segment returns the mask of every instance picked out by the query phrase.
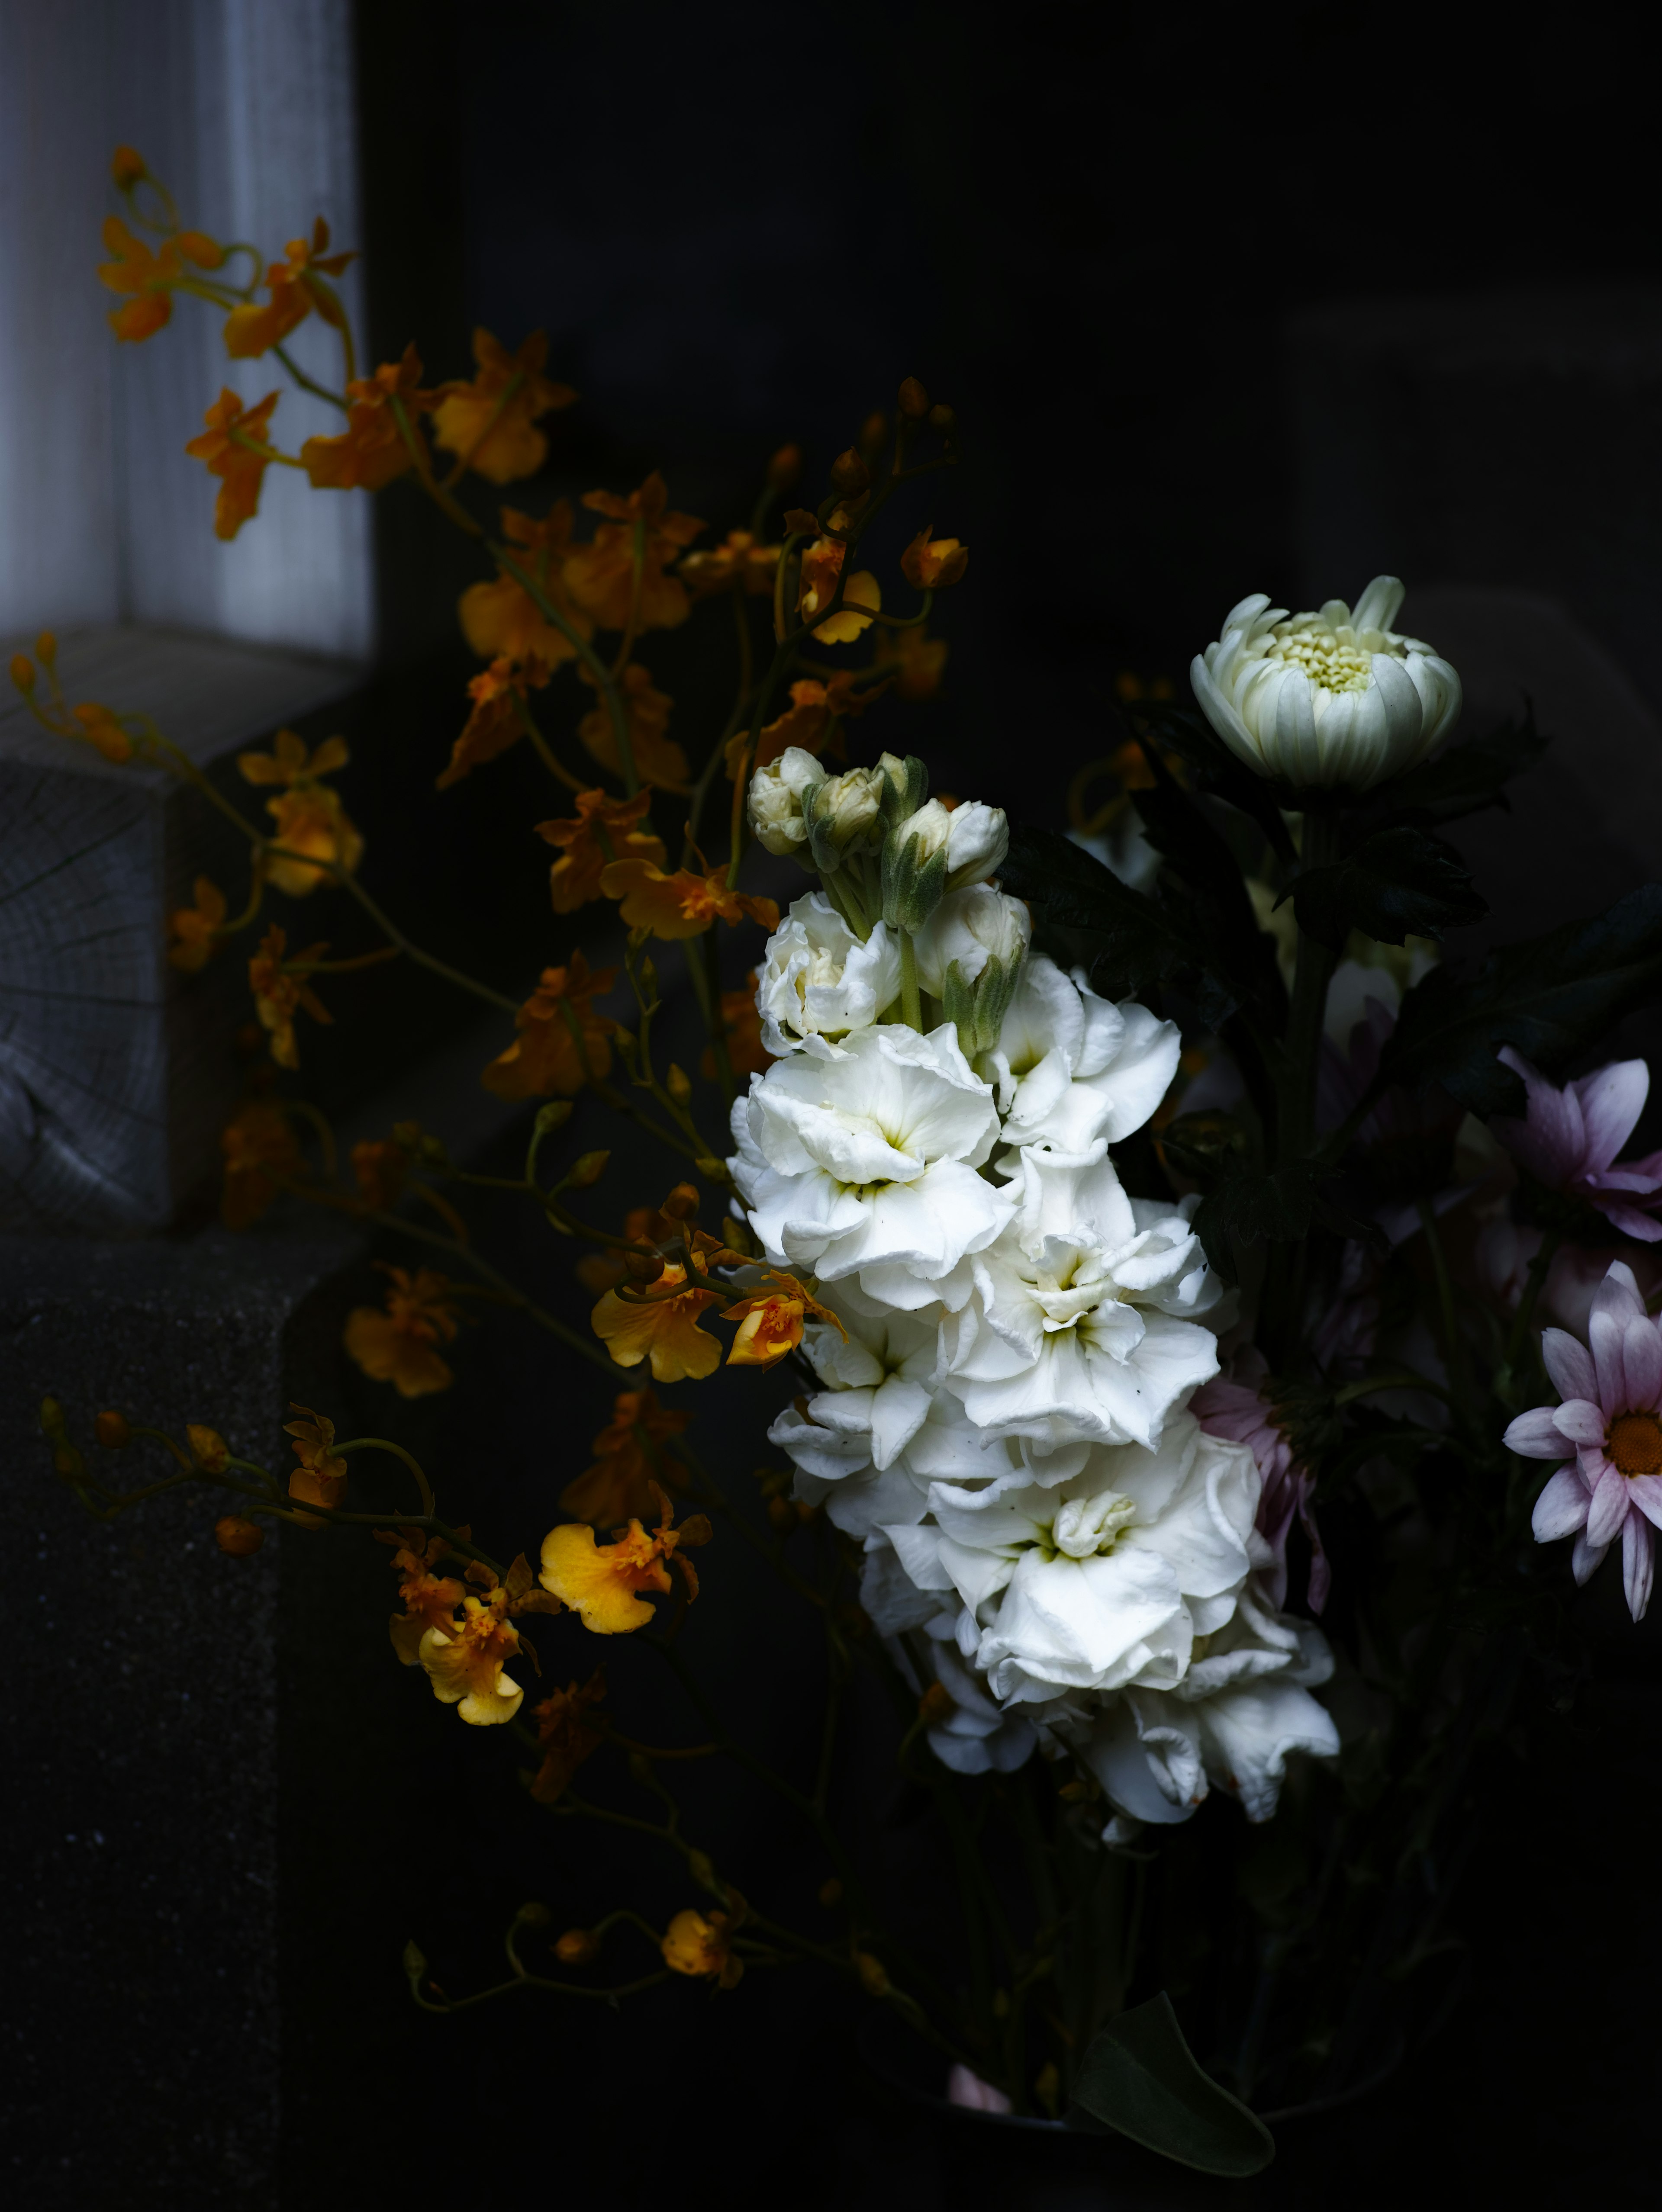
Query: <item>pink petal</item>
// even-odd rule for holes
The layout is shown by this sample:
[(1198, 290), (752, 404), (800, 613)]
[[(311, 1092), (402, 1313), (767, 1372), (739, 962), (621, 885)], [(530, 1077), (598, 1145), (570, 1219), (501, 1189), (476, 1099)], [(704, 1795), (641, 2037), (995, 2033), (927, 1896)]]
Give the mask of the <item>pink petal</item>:
[(1584, 1586), (1602, 1563), (1608, 1546), (1591, 1546), (1584, 1531), (1578, 1536), (1572, 1557), (1572, 1570), (1577, 1586)]
[(1555, 1427), (1562, 1437), (1579, 1447), (1602, 1446), (1605, 1438), (1607, 1425), (1604, 1414), (1597, 1404), (1584, 1399), (1573, 1399), (1558, 1407), (1553, 1416)]
[(1598, 1398), (1607, 1414), (1616, 1414), (1629, 1404), (1622, 1355), (1622, 1341), (1628, 1321), (1642, 1310), (1631, 1271), (1619, 1261), (1611, 1264), (1593, 1297), (1589, 1322), (1589, 1340), (1598, 1381)]
[(1644, 1617), (1651, 1591), (1653, 1573), (1654, 1537), (1651, 1526), (1637, 1514), (1630, 1515), (1623, 1528), (1623, 1573), (1624, 1590), (1632, 1619), (1636, 1625)]
[(1504, 1048), (1497, 1057), (1525, 1081), (1527, 1101), (1525, 1122), (1498, 1119), (1492, 1125), (1499, 1137), (1530, 1171), (1554, 1189), (1582, 1170), (1586, 1154), (1586, 1128), (1580, 1102), (1574, 1093), (1554, 1087), (1513, 1048)]
[(1542, 1352), (1548, 1375), (1562, 1398), (1598, 1401), (1598, 1385), (1593, 1361), (1586, 1346), (1562, 1328), (1549, 1328), (1543, 1332)]
[(1613, 1160), (1637, 1122), (1648, 1095), (1649, 1070), (1643, 1059), (1609, 1065), (1569, 1086), (1578, 1098), (1586, 1125), (1586, 1166), (1593, 1169), (1606, 1168)]
[(1662, 1184), (1662, 1174), (1650, 1172), (1640, 1163), (1630, 1162), (1587, 1172), (1580, 1181), (1591, 1194), (1604, 1191), (1645, 1194), (1656, 1191)]
[(1536, 1502), (1531, 1523), (1537, 1541), (1551, 1541), (1586, 1527), (1589, 1504), (1588, 1492), (1574, 1466), (1561, 1467), (1549, 1479)]
[(1617, 1230), (1640, 1242), (1649, 1243), (1662, 1242), (1662, 1224), (1651, 1216), (1615, 1199), (1607, 1199), (1595, 1193), (1590, 1194), (1593, 1202)]
[(1633, 1504), (1654, 1524), (1662, 1528), (1662, 1478), (1656, 1475), (1641, 1475), (1629, 1479), (1629, 1493)]
[(1586, 1533), (1588, 1544), (1601, 1548), (1608, 1546), (1624, 1522), (1629, 1510), (1627, 1478), (1613, 1467), (1607, 1467), (1595, 1485), (1590, 1504)]
[(1662, 1340), (1655, 1322), (1641, 1315), (1629, 1322), (1623, 1337), (1623, 1360), (1630, 1409), (1654, 1409), (1662, 1404)]
[[(1546, 1459), (1562, 1459), (1566, 1438), (1557, 1426), (1555, 1408), (1536, 1408), (1516, 1418), (1507, 1429), (1503, 1440), (1507, 1448), (1521, 1456)], [(1602, 1441), (1604, 1424), (1600, 1417), (1598, 1436)]]

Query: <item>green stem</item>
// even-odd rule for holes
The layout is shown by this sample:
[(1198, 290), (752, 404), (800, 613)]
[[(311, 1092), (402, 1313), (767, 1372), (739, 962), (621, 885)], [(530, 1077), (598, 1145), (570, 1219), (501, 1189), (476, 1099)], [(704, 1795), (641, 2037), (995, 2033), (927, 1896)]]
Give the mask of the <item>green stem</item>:
[(612, 725), (625, 797), (633, 796), (639, 787), (626, 709), (611, 669), (536, 580), (503, 546), (492, 542), (489, 549), (502, 570), (514, 579), (536, 605), (543, 617), (565, 637), (595, 680)]
[(899, 933), (901, 984), (901, 1007), (903, 1021), (914, 1030), (922, 1034), (923, 1024), (915, 946), (911, 933), (903, 929)]

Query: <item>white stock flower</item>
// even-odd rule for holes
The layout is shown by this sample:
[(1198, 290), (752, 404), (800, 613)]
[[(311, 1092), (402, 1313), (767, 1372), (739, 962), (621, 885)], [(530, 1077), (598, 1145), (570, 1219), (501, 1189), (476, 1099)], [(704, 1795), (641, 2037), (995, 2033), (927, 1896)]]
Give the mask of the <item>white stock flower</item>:
[(1142, 1126), (1157, 1109), (1177, 1070), (1180, 1050), (1179, 1030), (1132, 1000), (1116, 1005), (1089, 990), (1078, 975), (1070, 978), (1042, 954), (1026, 961), (995, 1049), (981, 1057), (977, 1069), (996, 1085), (1007, 1143), (1016, 1147), (1043, 1144), (1059, 1152), (1082, 1156), (1099, 1142), (1117, 1143)]
[(1133, 1681), (1166, 1686), (1184, 1678), (1194, 1639), (1226, 1626), (1252, 1565), (1249, 1548), (1262, 1481), (1250, 1449), (1206, 1433), (1185, 1413), (1170, 1421), (1157, 1451), (1134, 1446), (1093, 1449), (1082, 1471), (1059, 1486), (1022, 1485), (1017, 1476), (977, 1491), (938, 1481), (929, 1490), (931, 1525), (892, 1525), (882, 1531), (919, 1590), (958, 1594), (958, 1644), (1000, 1704), (1046, 1702), (1068, 1691), (1110, 1692)]
[(768, 851), (780, 856), (801, 854), (807, 834), (802, 811), (803, 793), (825, 780), (825, 770), (817, 758), (801, 748), (789, 747), (775, 761), (753, 774), (747, 795), (747, 814), (752, 831)]
[(1260, 593), (1245, 599), (1225, 618), (1221, 638), (1192, 662), (1190, 674), (1196, 698), (1217, 734), (1255, 771), (1305, 787), (1368, 788), (1422, 760), (1458, 719), (1462, 698), (1459, 676), (1428, 645), (1391, 629), (1405, 593), (1397, 579), (1380, 576), (1370, 583), (1354, 611), (1341, 600), (1330, 600), (1317, 612), (1290, 617)]
[(1170, 1690), (1131, 1686), (1087, 1729), (1075, 1723), (1062, 1729), (1120, 1813), (1140, 1823), (1171, 1824), (1189, 1819), (1213, 1784), (1239, 1797), (1249, 1820), (1262, 1822), (1275, 1814), (1288, 1756), (1294, 1752), (1333, 1757), (1341, 1747), (1332, 1715), (1308, 1692), (1334, 1671), (1330, 1650), (1314, 1626), (1270, 1612), (1251, 1584), (1242, 1591), (1235, 1615), (1220, 1632), (1196, 1644), (1187, 1674)]
[(953, 1642), (953, 1618), (948, 1612), (923, 1624), (931, 1644), (930, 1656), (939, 1682), (953, 1700), (953, 1711), (945, 1721), (931, 1724), (926, 1732), (930, 1747), (945, 1765), (960, 1773), (1011, 1772), (1023, 1765), (1037, 1747), (1038, 1734), (1030, 1721), (1016, 1711), (1002, 1710), (989, 1698), (959, 1656)]
[(754, 1229), (774, 1265), (809, 1268), (827, 1283), (855, 1277), (869, 1298), (907, 1310), (964, 1303), (971, 1292), (970, 1256), (989, 1246), (1011, 1215), (1013, 1199), (977, 1173), (998, 1137), (998, 1120), (991, 1091), (969, 1067), (950, 1027), (924, 1036), (897, 1023), (854, 1032), (835, 1059), (795, 1054), (775, 1063), (734, 1106), (733, 1126), (739, 1152), (728, 1164)]
[(1184, 1395), (1219, 1371), (1215, 1338), (1196, 1318), (1219, 1304), (1219, 1287), (1184, 1213), (1169, 1205), (1128, 1197), (1109, 1159), (1069, 1160), (1030, 1149), (1020, 1153), (1017, 1211), (997, 1241), (971, 1261), (975, 1296), (941, 1323), (942, 1376), (974, 1422), (997, 1435), (1028, 1437), (1045, 1449), (1076, 1441), (1156, 1445), (1163, 1423)]
[(899, 949), (884, 924), (878, 922), (863, 945), (825, 894), (816, 891), (795, 901), (766, 947), (758, 979), (757, 1001), (764, 1046), (776, 1058), (802, 1048), (823, 1057), (840, 1049), (835, 1041), (852, 1031), (870, 1027), (900, 994)]
[(947, 970), (956, 962), (963, 982), (973, 984), (993, 958), (1009, 969), (1025, 959), (1032, 934), (1032, 920), (1025, 903), (979, 882), (947, 894), (914, 937), (919, 982), (936, 1000), (944, 997)]

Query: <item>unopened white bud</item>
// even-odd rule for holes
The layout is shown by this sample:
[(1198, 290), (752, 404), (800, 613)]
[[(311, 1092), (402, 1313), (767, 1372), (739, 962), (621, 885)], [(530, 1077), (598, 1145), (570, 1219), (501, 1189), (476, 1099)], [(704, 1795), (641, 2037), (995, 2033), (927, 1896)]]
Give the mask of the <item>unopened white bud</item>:
[(813, 755), (793, 746), (752, 776), (747, 797), (747, 813), (751, 828), (758, 841), (771, 854), (806, 858), (803, 849), (809, 836), (803, 812), (806, 796), (825, 781), (825, 771)]
[(946, 971), (955, 963), (965, 984), (974, 984), (992, 958), (1013, 972), (1025, 956), (1031, 940), (1032, 921), (1024, 903), (986, 884), (977, 883), (947, 894), (916, 934), (915, 942), (918, 978), (922, 988), (937, 999), (943, 997)]
[(1008, 850), (1008, 824), (1003, 811), (971, 800), (958, 806), (949, 816), (950, 830), (947, 845), (947, 889), (953, 891), (994, 876), (1003, 863)]
[(819, 782), (805, 807), (808, 839), (815, 865), (826, 873), (837, 870), (848, 851), (873, 848), (878, 841), (886, 781), (880, 769), (859, 768)]

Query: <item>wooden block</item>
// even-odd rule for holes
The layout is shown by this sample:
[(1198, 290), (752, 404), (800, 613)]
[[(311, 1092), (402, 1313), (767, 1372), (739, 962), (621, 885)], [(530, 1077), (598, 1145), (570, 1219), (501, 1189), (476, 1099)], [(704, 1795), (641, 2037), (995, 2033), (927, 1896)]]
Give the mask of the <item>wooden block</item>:
[[(167, 915), (191, 902), (194, 877), (207, 872), (236, 899), (247, 879), (240, 836), (204, 799), (157, 769), (107, 764), (91, 748), (48, 736), (11, 692), (0, 707), (0, 1227), (132, 1236), (167, 1226), (212, 1182), (219, 1131), (239, 1082), (231, 1039), (247, 1009), (246, 963), (239, 956), (186, 977), (167, 962)], [(153, 715), (161, 729), (257, 816), (259, 798), (235, 775), (233, 755), (308, 713), (347, 698), (361, 679), (355, 665), (167, 631), (113, 624), (61, 637), (58, 662), (69, 698)]]

